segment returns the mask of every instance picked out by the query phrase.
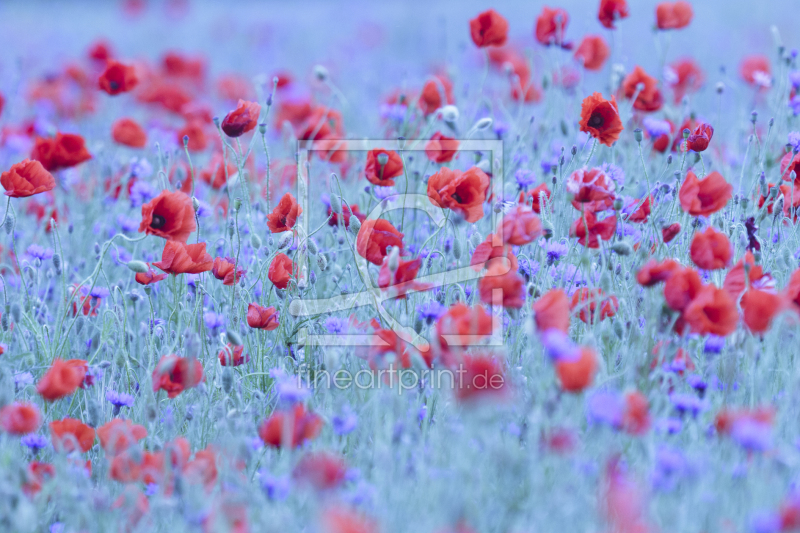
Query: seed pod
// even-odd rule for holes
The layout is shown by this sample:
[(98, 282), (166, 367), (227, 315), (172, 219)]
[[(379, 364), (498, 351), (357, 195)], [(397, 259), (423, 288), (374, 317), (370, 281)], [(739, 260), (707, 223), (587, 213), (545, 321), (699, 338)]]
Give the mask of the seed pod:
[(641, 128), (636, 128), (634, 131), (634, 138), (637, 143), (641, 143), (643, 139), (643, 132)]

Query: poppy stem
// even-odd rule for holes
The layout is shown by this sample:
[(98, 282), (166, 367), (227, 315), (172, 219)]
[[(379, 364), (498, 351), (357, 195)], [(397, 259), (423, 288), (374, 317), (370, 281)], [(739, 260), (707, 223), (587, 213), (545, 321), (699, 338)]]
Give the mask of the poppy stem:
[(593, 156), (597, 144), (597, 140), (596, 137), (593, 141), (591, 149), (586, 161), (583, 166), (588, 166)]

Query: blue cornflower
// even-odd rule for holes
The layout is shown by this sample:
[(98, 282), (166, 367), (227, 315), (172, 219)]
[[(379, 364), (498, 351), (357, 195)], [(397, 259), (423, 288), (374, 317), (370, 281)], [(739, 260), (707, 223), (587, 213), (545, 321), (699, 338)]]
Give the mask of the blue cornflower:
[(137, 180), (130, 189), (130, 198), (132, 207), (139, 207), (143, 204), (148, 202), (156, 196), (157, 192), (151, 184), (141, 180)]
[(518, 169), (515, 173), (515, 179), (520, 190), (528, 189), (536, 180), (535, 175), (532, 171), (525, 169)]
[(800, 152), (800, 132), (790, 132), (788, 135), (788, 142), (792, 147), (794, 151)]
[(114, 407), (114, 414), (118, 415), (122, 407), (129, 407), (133, 406), (134, 400), (134, 396), (124, 393), (122, 393), (109, 389), (106, 394), (106, 398)]
[(35, 244), (33, 244), (28, 247), (26, 251), (28, 255), (39, 260), (43, 261), (52, 257), (54, 253), (53, 249), (43, 247)]
[(435, 300), (431, 300), (423, 303), (417, 306), (417, 311), (420, 317), (429, 325), (438, 319), (446, 312), (446, 308), (441, 304)]
[(347, 331), (349, 327), (348, 320), (343, 318), (337, 317), (329, 317), (324, 321), (324, 325), (327, 330), (330, 334), (339, 334)]
[(349, 406), (345, 406), (341, 413), (333, 417), (332, 423), (335, 434), (342, 436), (352, 432), (356, 428), (358, 419), (357, 416)]
[(223, 315), (209, 311), (204, 314), (204, 321), (206, 325), (209, 329), (216, 329), (224, 326), (226, 321)]
[(648, 117), (643, 120), (643, 125), (649, 137), (656, 138), (662, 135), (669, 135), (671, 130), (669, 122), (665, 120), (661, 120), (650, 117)]
[(45, 436), (36, 434), (29, 434), (22, 437), (20, 441), (23, 445), (27, 447), (35, 454), (40, 450), (47, 447), (49, 441)]

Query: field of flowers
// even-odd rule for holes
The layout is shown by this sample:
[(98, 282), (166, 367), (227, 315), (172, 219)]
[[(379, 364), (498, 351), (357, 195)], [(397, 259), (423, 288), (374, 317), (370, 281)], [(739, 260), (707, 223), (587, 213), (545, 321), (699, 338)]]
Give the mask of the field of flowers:
[(800, 368), (798, 340), (800, 321), (800, 80), (791, 2), (566, 0), (559, 6), (463, 3), (222, 3), (185, 0), (126, 0), (119, 2), (10, 2), (0, 7), (0, 271), (0, 532), (126, 532), (515, 533), (545, 531), (631, 533), (800, 532)]

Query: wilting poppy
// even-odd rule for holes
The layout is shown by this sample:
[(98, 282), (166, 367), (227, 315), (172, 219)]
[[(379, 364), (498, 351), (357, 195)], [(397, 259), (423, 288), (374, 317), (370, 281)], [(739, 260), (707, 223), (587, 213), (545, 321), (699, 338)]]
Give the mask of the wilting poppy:
[(756, 289), (750, 289), (742, 295), (741, 304), (743, 315), (743, 319), (745, 324), (752, 333), (765, 333), (769, 328), (774, 317), (785, 309), (787, 303), (784, 296)]
[[(693, 332), (701, 335), (712, 334), (719, 336), (726, 336), (735, 330), (738, 320), (738, 314), (735, 303), (725, 290), (710, 285), (702, 288), (683, 311), (683, 319)], [(668, 282), (672, 281), (675, 277), (674, 275)]]
[(302, 209), (299, 205), (294, 197), (291, 193), (286, 193), (272, 211), (267, 217), (267, 225), (271, 233), (280, 233), (293, 229), (298, 218), (302, 213)]
[(635, 99), (633, 107), (638, 110), (645, 112), (651, 112), (659, 110), (663, 105), (663, 97), (658, 87), (658, 81), (654, 78), (648, 75), (641, 67), (637, 66), (632, 73), (625, 77), (622, 83), (621, 90), (626, 99)]
[(470, 31), (472, 39), (476, 46), (480, 48), (491, 46), (500, 46), (504, 45), (507, 39), (508, 29), (508, 24), (507, 20), (493, 9), (489, 9), (476, 17), (470, 21)]
[(700, 291), (703, 286), (699, 274), (692, 268), (673, 268), (671, 275), (667, 277), (664, 289), (664, 294), (666, 302), (671, 309), (678, 311), (683, 311)]
[(5, 190), (4, 195), (11, 197), (27, 197), (54, 189), (56, 184), (53, 176), (44, 167), (39, 161), (26, 159), (11, 166), (9, 170), (0, 174), (0, 182)]
[(563, 390), (575, 393), (580, 392), (592, 384), (598, 366), (597, 357), (594, 351), (588, 347), (580, 347), (580, 356), (575, 361), (561, 359), (556, 364), (556, 372)]
[(174, 398), (185, 390), (195, 387), (204, 380), (202, 364), (197, 359), (188, 357), (180, 357), (176, 355), (165, 355), (160, 359), (152, 374), (153, 393), (162, 390), (167, 392), (169, 398)]
[(638, 283), (643, 286), (648, 287), (667, 280), (673, 273), (682, 268), (680, 264), (671, 259), (666, 259), (662, 262), (658, 262), (654, 259), (652, 259), (642, 267), (638, 272), (636, 278)]
[(609, 146), (613, 145), (618, 139), (620, 134), (624, 128), (621, 121), (615, 97), (613, 95), (610, 101), (604, 99), (599, 91), (583, 99), (581, 111), (580, 131), (587, 133), (602, 144)]
[(365, 170), (365, 176), (371, 184), (388, 187), (396, 185), (393, 178), (403, 175), (403, 161), (400, 155), (395, 151), (380, 149), (374, 149), (368, 152)]
[(71, 418), (64, 418), (64, 419), (51, 422), (49, 425), (54, 448), (59, 451), (70, 453), (78, 449), (82, 452), (87, 452), (93, 445), (95, 438), (95, 430), (78, 420)]
[(382, 265), (384, 259), (388, 254), (387, 249), (389, 246), (403, 248), (403, 238), (404, 234), (398, 231), (389, 221), (382, 219), (371, 219), (365, 221), (362, 225), (357, 235), (356, 246), (357, 252), (368, 261), (378, 266)]
[(678, 223), (673, 223), (669, 225), (662, 228), (662, 236), (664, 243), (668, 243), (674, 239), (681, 231), (681, 225)]
[(613, 236), (616, 229), (617, 220), (616, 216), (607, 217), (602, 220), (598, 221), (595, 213), (591, 211), (586, 211), (583, 216), (574, 221), (570, 227), (570, 237), (578, 237), (578, 242), (583, 245), (590, 248), (599, 248), (599, 239), (607, 241)]
[(483, 205), (486, 199), (486, 193), (490, 183), (489, 178), (479, 167), (473, 167), (465, 172), (444, 168), (429, 178), (427, 186), (427, 194), (433, 205), (453, 210), (463, 216), (467, 222), (476, 222), (484, 216)]
[(771, 68), (769, 58), (759, 55), (752, 55), (744, 58), (740, 65), (740, 74), (745, 81), (750, 84), (763, 89), (770, 87), (772, 83)]
[(36, 431), (41, 424), (41, 415), (38, 408), (33, 404), (22, 402), (16, 402), (0, 408), (0, 429), (8, 433), (15, 435), (24, 435)]
[(130, 91), (137, 86), (139, 81), (134, 67), (112, 60), (108, 62), (104, 71), (100, 76), (98, 81), (100, 89), (113, 96), (121, 93)]
[[(605, 295), (601, 288), (591, 289), (583, 287), (574, 292), (571, 299), (570, 308), (573, 313), (577, 311), (580, 320), (588, 324), (592, 324), (597, 321), (600, 321), (606, 318), (615, 316), (619, 306), (618, 299), (614, 295), (609, 296)], [(599, 316), (596, 314), (599, 308)]]
[(480, 398), (489, 399), (502, 399), (507, 397), (510, 388), (505, 378), (501, 364), (496, 358), (488, 355), (465, 355), (462, 360), (458, 372), (458, 381), (455, 385), (455, 393), (456, 399), (462, 402), (476, 401)]
[(731, 197), (733, 188), (722, 175), (715, 171), (711, 173), (702, 180), (698, 179), (694, 172), (690, 170), (687, 175), (679, 191), (679, 198), (682, 209), (693, 216), (708, 216), (724, 208)]
[(51, 138), (36, 138), (31, 154), (31, 159), (38, 160), (46, 170), (53, 171), (65, 168), (76, 166), (92, 157), (86, 149), (84, 139), (80, 135), (57, 133), (55, 137)]
[(680, 29), (689, 25), (693, 17), (693, 10), (690, 4), (682, 0), (674, 2), (663, 2), (657, 5), (656, 10), (656, 24), (658, 28), (662, 30), (675, 29)]
[(702, 86), (704, 79), (703, 72), (694, 60), (690, 58), (685, 58), (677, 61), (669, 65), (665, 70), (665, 77), (667, 84), (674, 90), (674, 99), (675, 103), (680, 103), (684, 96), (688, 93), (692, 93), (698, 91)]
[(421, 264), (421, 259), (417, 258), (409, 261), (400, 260), (396, 271), (392, 273), (389, 267), (388, 260), (384, 261), (379, 272), (378, 279), (378, 286), (384, 289), (390, 289), (399, 299), (404, 299), (408, 290), (420, 291), (427, 290), (431, 285), (422, 283), (415, 280)]
[(517, 259), (513, 253), (511, 246), (503, 245), (499, 237), (493, 234), (489, 234), (484, 242), (480, 243), (475, 249), (471, 258), (470, 264), (475, 271), (479, 271), (484, 268), (489, 268), (495, 258), (508, 258), (510, 270), (515, 271), (518, 269), (518, 264)]
[(597, 71), (601, 69), (610, 55), (610, 50), (606, 42), (601, 36), (593, 35), (586, 35), (577, 48), (574, 56), (583, 66), (587, 70)]
[(88, 369), (87, 365), (85, 360), (66, 360), (56, 359), (48, 370), (38, 382), (36, 387), (37, 391), (45, 400), (54, 401), (74, 393), (76, 389), (82, 385)]
[(696, 152), (701, 152), (706, 150), (713, 136), (714, 128), (707, 124), (703, 123), (698, 125), (696, 129), (690, 134), (686, 141), (685, 146), (686, 149)]
[(419, 98), (418, 104), (426, 117), (445, 105), (453, 104), (454, 102), (452, 82), (448, 78), (443, 75), (437, 75), (427, 81), (424, 85)]
[(425, 145), (425, 152), (428, 159), (435, 163), (443, 163), (451, 161), (454, 157), (458, 150), (459, 145), (459, 141), (443, 135), (437, 131)]
[(615, 21), (622, 19), (627, 18), (629, 14), (626, 0), (601, 0), (598, 13), (598, 19), (603, 26), (609, 29), (615, 29)]
[(280, 253), (275, 256), (270, 264), (268, 271), (268, 279), (279, 289), (285, 289), (288, 285), (293, 273), (293, 262), (288, 256), (282, 253)]
[(114, 456), (126, 451), (135, 443), (145, 438), (148, 434), (147, 429), (143, 426), (134, 423), (129, 420), (125, 420), (116, 418), (98, 428), (97, 433), (101, 446), (107, 454)]
[(564, 33), (569, 21), (569, 15), (564, 9), (558, 8), (550, 8), (545, 6), (536, 21), (535, 32), (535, 37), (538, 42), (546, 46), (554, 45), (561, 46), (564, 44)]
[(497, 263), (493, 262), (489, 267), (487, 272), (479, 281), (478, 285), (481, 301), (491, 305), (495, 303), (495, 290), (501, 290), (501, 299), (500, 305), (506, 308), (521, 308), (524, 303), (525, 294), (524, 285), (524, 281), (515, 271), (508, 269)]
[(534, 302), (532, 306), (537, 331), (544, 332), (553, 329), (568, 333), (570, 322), (570, 305), (569, 298), (563, 290), (559, 289), (551, 289)]
[(147, 135), (141, 126), (135, 121), (129, 118), (121, 118), (112, 124), (112, 138), (116, 143), (133, 148), (143, 148), (147, 142)]
[(264, 308), (254, 303), (248, 305), (247, 320), (248, 326), (255, 329), (262, 329), (267, 331), (271, 331), (279, 327), (279, 317), (275, 307)]
[(170, 241), (186, 242), (190, 234), (196, 230), (196, 222), (195, 213), (191, 198), (187, 194), (180, 191), (171, 192), (164, 190), (155, 198), (142, 206), (142, 219), (138, 231), (164, 238)]
[(254, 129), (258, 123), (261, 108), (258, 103), (242, 100), (240, 99), (235, 110), (229, 112), (223, 120), (220, 126), (223, 132), (229, 137), (236, 138)]
[(177, 133), (176, 137), (179, 145), (183, 146), (185, 137), (187, 140), (188, 138), (186, 146), (190, 152), (199, 152), (204, 151), (207, 147), (209, 142), (206, 134), (204, 125), (196, 120), (190, 120)]
[(222, 366), (239, 366), (249, 361), (250, 360), (249, 355), (243, 354), (244, 346), (240, 345), (236, 346), (229, 344), (218, 353), (218, 358)]
[(481, 305), (470, 307), (462, 303), (455, 303), (437, 320), (436, 331), (439, 338), (439, 343), (442, 347), (455, 346), (469, 346), (476, 343), (479, 339), (492, 334), (493, 318)]
[(508, 213), (504, 214), (502, 225), (498, 227), (498, 233), (506, 244), (521, 246), (532, 242), (542, 235), (542, 225), (540, 220), (529, 208), (517, 205)]
[(157, 274), (148, 264), (148, 270), (142, 273), (140, 272), (135, 274), (135, 281), (142, 285), (148, 285), (160, 281), (164, 279), (169, 275), (165, 274)]
[(328, 452), (314, 452), (307, 454), (302, 457), (293, 471), (292, 477), (301, 482), (309, 484), (318, 490), (327, 490), (335, 488), (342, 484), (345, 480), (347, 469), (346, 464), (342, 456)]
[(246, 271), (241, 266), (237, 266), (234, 258), (226, 257), (224, 258), (218, 257), (213, 260), (212, 273), (216, 279), (223, 280), (223, 285), (227, 286), (231, 286), (239, 282)]
[(690, 249), (690, 255), (692, 260), (699, 268), (707, 270), (712, 270), (725, 268), (730, 263), (732, 255), (732, 251), (730, 243), (726, 235), (715, 230), (709, 226), (705, 231), (696, 233), (693, 238)]
[(154, 266), (169, 274), (175, 275), (184, 273), (193, 274), (210, 271), (213, 265), (213, 259), (206, 251), (206, 243), (189, 244), (189, 245), (176, 241), (171, 240), (166, 242), (162, 255), (161, 261), (153, 263)]
[(298, 403), (291, 409), (274, 411), (270, 417), (261, 424), (258, 433), (265, 445), (281, 448), (285, 445), (294, 448), (301, 446), (306, 441), (315, 439), (319, 435), (324, 421), (313, 412), (306, 410), (302, 403)]

